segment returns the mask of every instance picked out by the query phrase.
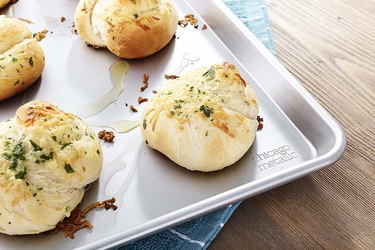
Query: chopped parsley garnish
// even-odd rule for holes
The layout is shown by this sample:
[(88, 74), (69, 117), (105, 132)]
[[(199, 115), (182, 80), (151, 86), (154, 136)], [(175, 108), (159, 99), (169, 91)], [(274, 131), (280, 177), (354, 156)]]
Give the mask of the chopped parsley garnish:
[(12, 151), (12, 154), (15, 159), (24, 160), (25, 160), (24, 151), (22, 144), (22, 141), (18, 142)]
[(15, 176), (16, 179), (24, 179), (27, 172), (24, 170), (22, 170), (18, 172)]
[(57, 141), (57, 137), (53, 135), (51, 138), (55, 141)]
[(182, 108), (181, 104), (179, 103), (174, 105), (174, 109), (177, 109)]
[(203, 113), (207, 118), (211, 116), (210, 115), (213, 113), (213, 108), (211, 108), (205, 105), (201, 105), (200, 107), (200, 111), (204, 112)]
[(53, 159), (53, 152), (49, 152), (51, 153), (48, 155), (44, 155), (46, 154), (41, 155), (40, 158), (45, 161), (52, 159)]
[(34, 142), (31, 140), (30, 141), (30, 142), (35, 152), (36, 151), (42, 151), (43, 149), (43, 148), (39, 146)]
[(143, 128), (146, 129), (147, 127), (147, 122), (145, 118), (143, 121)]
[(3, 152), (2, 157), (6, 160), (11, 160), (11, 156), (12, 157), (10, 154), (4, 153)]
[(203, 77), (209, 77), (211, 81), (215, 76), (215, 67), (213, 66), (211, 66), (210, 69), (203, 74)]
[(73, 168), (72, 168), (70, 164), (65, 163), (65, 164), (64, 168), (67, 173), (74, 173), (75, 172)]
[(28, 61), (30, 66), (33, 67), (33, 59), (31, 56)]
[(72, 144), (73, 143), (66, 143), (62, 145), (61, 149), (63, 149), (68, 146)]

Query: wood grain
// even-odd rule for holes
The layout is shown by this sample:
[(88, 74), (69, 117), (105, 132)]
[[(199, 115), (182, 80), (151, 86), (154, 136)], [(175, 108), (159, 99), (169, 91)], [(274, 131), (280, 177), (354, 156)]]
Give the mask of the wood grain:
[(299, 0), (268, 0), (267, 5), (272, 25), (272, 31), (278, 59), (301, 83), (342, 125), (347, 137), (347, 148), (343, 156), (337, 163), (311, 175), (242, 202), (216, 239), (210, 244), (210, 249), (259, 249), (270, 248), (283, 249), (287, 248), (328, 249), (375, 249), (375, 88), (375, 0), (321, 0), (317, 1)]

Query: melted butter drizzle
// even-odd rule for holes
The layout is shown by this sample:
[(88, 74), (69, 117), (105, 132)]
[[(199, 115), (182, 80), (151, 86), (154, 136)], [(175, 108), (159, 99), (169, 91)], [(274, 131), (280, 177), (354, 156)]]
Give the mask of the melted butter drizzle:
[(184, 57), (183, 58), (180, 63), (179, 67), (175, 70), (174, 74), (177, 75), (179, 75), (185, 68), (189, 66), (190, 63), (198, 62), (200, 59), (200, 57), (190, 52), (186, 53), (184, 53), (182, 57)]
[(89, 124), (92, 126), (97, 127), (109, 127), (115, 130), (116, 132), (121, 133), (126, 133), (136, 128), (140, 125), (139, 121), (121, 120), (113, 123), (99, 122), (94, 122), (93, 124)]
[(87, 104), (83, 105), (80, 109), (79, 113), (81, 117), (89, 117), (97, 114), (103, 110), (111, 104), (116, 101), (124, 89), (124, 79), (129, 69), (129, 64), (125, 61), (120, 61), (112, 64), (109, 69), (110, 73), (110, 77), (113, 87), (110, 91), (99, 99)]

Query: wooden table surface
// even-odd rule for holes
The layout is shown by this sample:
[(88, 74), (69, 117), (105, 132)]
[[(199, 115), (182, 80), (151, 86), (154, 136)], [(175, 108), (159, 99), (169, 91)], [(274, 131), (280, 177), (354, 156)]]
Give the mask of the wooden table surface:
[(334, 164), (311, 175), (252, 198), (243, 201), (211, 245), (209, 249), (262, 249), (269, 248), (284, 249), (288, 248), (321, 249), (375, 249), (375, 90), (375, 0), (268, 0), (267, 5), (270, 17), (277, 58), (301, 83), (343, 126), (347, 139), (347, 148), (341, 159)]

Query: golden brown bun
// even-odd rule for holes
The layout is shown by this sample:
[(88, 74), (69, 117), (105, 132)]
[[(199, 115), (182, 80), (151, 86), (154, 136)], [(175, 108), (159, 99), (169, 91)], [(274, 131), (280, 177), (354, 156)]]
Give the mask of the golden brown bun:
[(32, 38), (32, 33), (20, 20), (2, 15), (0, 17), (0, 101), (10, 97), (24, 90), (34, 83), (41, 75), (45, 65), (44, 54), (42, 49), (36, 40)]
[(91, 45), (99, 47), (107, 47), (111, 52), (120, 57), (125, 58), (139, 58), (148, 56), (162, 49), (171, 39), (177, 30), (178, 18), (176, 10), (170, 0), (81, 0), (77, 7), (75, 15), (75, 26), (79, 34), (84, 41)]
[(8, 4), (11, 0), (0, 0), (0, 8), (1, 8)]
[(0, 233), (14, 235), (35, 234), (52, 229), (78, 205), (84, 196), (84, 187), (98, 178), (100, 174), (103, 160), (100, 143), (91, 129), (79, 118), (71, 114), (66, 113), (49, 103), (38, 101), (34, 101), (21, 106), (17, 111), (15, 117), (0, 123)]
[(197, 170), (205, 172), (219, 170), (236, 162), (245, 154), (253, 143), (258, 125), (257, 117), (258, 109), (258, 102), (254, 91), (247, 85), (234, 65), (225, 63), (220, 65), (215, 65), (210, 68), (205, 67), (194, 70), (175, 80), (170, 80), (165, 87), (154, 96), (148, 103), (143, 114), (141, 132), (149, 146), (161, 152), (178, 164), (190, 170)]

